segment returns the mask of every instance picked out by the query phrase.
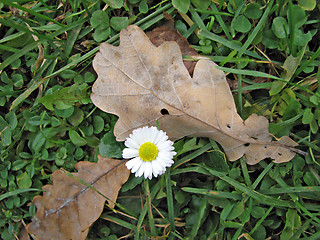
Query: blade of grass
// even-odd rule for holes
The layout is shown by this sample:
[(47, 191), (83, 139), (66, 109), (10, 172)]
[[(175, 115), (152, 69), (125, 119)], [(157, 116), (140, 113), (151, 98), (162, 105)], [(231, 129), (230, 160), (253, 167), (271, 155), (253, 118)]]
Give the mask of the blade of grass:
[(288, 16), (289, 34), (290, 34), (289, 45), (290, 51), (293, 56), (296, 56), (296, 45), (294, 44), (295, 34), (295, 22), (293, 21), (294, 17), (293, 5), (291, 1), (289, 1), (288, 8)]
[(236, 69), (224, 67), (218, 66), (216, 66), (216, 68), (221, 70), (225, 72), (229, 72), (231, 73), (243, 75), (252, 76), (256, 77), (269, 78), (281, 81), (285, 81), (284, 80), (278, 77), (266, 73), (253, 70), (248, 70)]
[(265, 190), (259, 190), (260, 193), (269, 195), (278, 194), (284, 194), (295, 193), (316, 192), (320, 193), (320, 186), (310, 186), (306, 187), (291, 187), (273, 188)]
[(170, 169), (168, 169), (165, 174), (166, 190), (167, 197), (168, 215), (170, 225), (172, 233), (173, 232), (175, 231), (174, 212), (173, 197), (171, 184)]
[[(264, 167), (264, 169), (261, 173), (256, 179), (252, 185), (252, 188), (255, 189), (266, 175), (274, 165), (274, 164), (272, 161), (271, 163)], [(260, 166), (262, 163), (263, 162), (259, 162)]]
[(201, 173), (207, 175), (211, 174), (210, 173), (201, 167), (199, 166), (195, 166), (197, 167), (192, 167), (182, 168), (176, 169), (171, 172), (171, 175), (177, 175), (179, 174), (192, 172)]
[[(135, 240), (139, 240), (141, 239), (140, 236), (141, 227), (143, 223), (143, 222), (148, 210), (148, 205), (147, 201), (144, 205), (139, 217), (138, 222), (136, 228), (136, 232), (134, 238)], [(153, 186), (153, 187), (150, 194), (150, 199), (152, 202), (152, 200), (159, 191), (160, 189), (159, 183), (158, 183)]]
[(292, 78), (292, 79), (296, 79), (294, 78), (299, 75), (308, 65), (309, 67), (311, 63), (320, 56), (320, 47), (318, 47), (317, 51), (312, 54), (311, 58), (303, 63), (295, 72), (293, 77)]
[(271, 206), (266, 212), (259, 220), (255, 225), (253, 229), (251, 230), (249, 234), (252, 235), (257, 229), (264, 221), (266, 218), (270, 213), (273, 209), (275, 207)]
[(76, 41), (82, 28), (83, 24), (80, 22), (79, 24), (68, 33), (68, 37), (66, 43), (65, 41), (64, 49), (64, 53), (67, 58), (69, 57)]
[(262, 16), (259, 21), (255, 28), (253, 30), (249, 35), (246, 41), (243, 45), (239, 51), (238, 56), (239, 57), (240, 57), (244, 54), (246, 50), (250, 45), (254, 39), (264, 26), (267, 20), (271, 9), (273, 5), (274, 0), (271, 0), (268, 4), (268, 5)]
[(38, 191), (36, 192), (41, 192), (44, 190), (33, 188), (29, 188), (27, 189), (19, 189), (4, 193), (5, 194), (0, 195), (0, 201), (1, 201), (9, 197), (15, 196), (19, 194), (21, 194), (27, 192)]
[[(196, 24), (197, 24), (200, 29), (199, 33), (200, 37), (207, 38), (219, 43), (233, 50), (240, 51), (241, 47), (238, 45), (228, 40), (213, 33), (208, 31), (205, 26), (202, 20), (195, 10), (194, 9), (190, 9), (190, 12)], [(267, 60), (257, 54), (247, 50), (245, 50), (244, 53), (249, 56), (262, 60)]]
[(186, 156), (180, 159), (173, 164), (172, 169), (176, 169), (177, 168), (181, 165), (199, 156), (205, 152), (212, 148), (211, 144), (209, 143), (199, 149), (195, 151), (194, 151)]
[(56, 23), (57, 25), (64, 26), (64, 24), (60, 23), (57, 21), (46, 16), (35, 11), (31, 9), (29, 9), (19, 5), (7, 0), (1, 0), (3, 3), (14, 8), (16, 8), (20, 10), (28, 13), (37, 17), (41, 18), (50, 22)]
[(208, 203), (206, 198), (202, 198), (201, 201), (201, 205), (197, 215), (196, 220), (193, 225), (192, 228), (192, 229), (189, 235), (190, 235), (190, 239), (194, 239), (197, 235), (198, 237), (198, 233), (201, 223), (206, 215), (206, 211)]
[(135, 25), (139, 26), (143, 25), (146, 22), (150, 20), (153, 22), (153, 19), (159, 15), (163, 15), (163, 12), (168, 10), (168, 9), (172, 7), (172, 4), (170, 3), (158, 9), (154, 12), (150, 14), (144, 18), (136, 22)]
[(51, 39), (50, 39), (49, 35), (44, 35), (40, 34), (37, 32), (29, 30), (27, 27), (14, 21), (9, 20), (2, 18), (0, 18), (0, 23), (13, 29), (16, 29), (25, 33), (29, 34), (33, 34), (37, 36), (40, 40), (44, 39), (49, 40), (53, 40)]
[(26, 33), (23, 32), (17, 32), (19, 33), (15, 33), (1, 39), (0, 38), (0, 43), (2, 43), (13, 40), (14, 39), (16, 39), (20, 37)]
[(135, 230), (136, 227), (132, 224), (115, 217), (105, 214), (102, 214), (100, 218), (114, 223), (127, 229), (134, 230)]
[(214, 3), (213, 4), (212, 2), (210, 6), (213, 11), (218, 13), (220, 14), (214, 14), (213, 12), (213, 14), (217, 20), (222, 29), (225, 34), (227, 38), (227, 39), (232, 40), (232, 37), (227, 27), (224, 22), (224, 21), (220, 15), (221, 15), (221, 14)]
[(249, 196), (264, 204), (273, 206), (277, 206), (290, 207), (290, 208), (295, 207), (295, 204), (289, 201), (287, 201), (270, 197), (262, 194), (245, 186), (237, 181), (229, 177), (224, 174), (214, 170), (202, 165), (202, 167), (213, 175), (225, 181), (240, 191)]
[(244, 159), (244, 157), (241, 157), (240, 160), (241, 167), (245, 182), (247, 186), (251, 186), (252, 184), (249, 174), (247, 167), (247, 165)]
[(184, 187), (180, 190), (187, 192), (197, 194), (199, 194), (211, 197), (223, 198), (237, 200), (242, 200), (243, 198), (240, 194), (227, 192), (213, 190), (197, 188), (188, 187)]
[(29, 52), (35, 48), (37, 48), (40, 44), (44, 43), (41, 40), (40, 41), (36, 41), (29, 44), (24, 47), (19, 51), (15, 53), (9, 57), (4, 60), (0, 65), (0, 71), (2, 70), (21, 57), (25, 55)]

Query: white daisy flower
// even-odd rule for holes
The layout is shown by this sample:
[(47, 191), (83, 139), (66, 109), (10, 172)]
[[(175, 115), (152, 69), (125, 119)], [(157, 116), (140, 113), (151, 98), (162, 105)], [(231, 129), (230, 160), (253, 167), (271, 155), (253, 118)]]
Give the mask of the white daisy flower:
[(174, 162), (172, 159), (176, 152), (174, 152), (173, 142), (169, 140), (165, 132), (159, 130), (155, 127), (143, 127), (135, 130), (129, 136), (124, 143), (127, 148), (124, 149), (122, 154), (123, 158), (127, 159), (131, 159), (126, 164), (126, 166), (133, 174), (134, 172), (136, 177), (144, 176), (146, 178), (152, 179), (152, 174), (155, 177), (162, 174), (166, 171), (166, 167), (170, 167)]

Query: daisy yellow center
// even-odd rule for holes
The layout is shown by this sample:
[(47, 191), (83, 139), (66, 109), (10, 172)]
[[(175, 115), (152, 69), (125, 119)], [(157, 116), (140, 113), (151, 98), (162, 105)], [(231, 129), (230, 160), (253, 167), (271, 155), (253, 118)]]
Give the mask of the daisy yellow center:
[(139, 149), (139, 157), (144, 161), (151, 161), (155, 160), (158, 154), (158, 149), (156, 145), (152, 143), (148, 142), (142, 144)]

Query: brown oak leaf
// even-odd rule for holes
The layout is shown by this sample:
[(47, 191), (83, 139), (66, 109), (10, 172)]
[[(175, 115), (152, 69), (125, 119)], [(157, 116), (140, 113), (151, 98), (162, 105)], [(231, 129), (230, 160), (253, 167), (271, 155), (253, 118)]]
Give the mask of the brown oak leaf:
[(95, 163), (84, 161), (76, 164), (77, 173), (72, 173), (73, 177), (68, 175), (60, 170), (56, 170), (52, 175), (53, 184), (44, 186), (44, 191), (43, 196), (36, 196), (33, 201), (37, 208), (37, 211), (31, 222), (27, 227), (28, 234), (33, 234), (35, 239), (44, 240), (85, 240), (90, 226), (98, 219), (102, 212), (107, 198), (109, 206), (113, 208), (121, 187), (128, 179), (130, 172), (125, 166), (123, 161), (98, 156), (99, 162)]
[(269, 124), (265, 117), (254, 114), (244, 121), (237, 113), (234, 101), (224, 73), (216, 68), (216, 64), (212, 61), (203, 59), (198, 61), (191, 77), (183, 63), (182, 56), (178, 44), (173, 41), (165, 42), (157, 47), (152, 44), (147, 36), (139, 27), (132, 25), (120, 32), (120, 43), (118, 47), (105, 43), (100, 44), (100, 51), (93, 60), (93, 66), (99, 77), (93, 85), (91, 98), (94, 104), (104, 111), (120, 116), (114, 128), (114, 133), (118, 141), (122, 141), (126, 139), (133, 129), (147, 125), (155, 125), (157, 120), (162, 130), (166, 131), (169, 137), (174, 140), (185, 136), (208, 137), (217, 141), (223, 148), (229, 160), (234, 161), (245, 155), (247, 163), (252, 165), (257, 163), (261, 160), (269, 157), (279, 163), (291, 160), (296, 153), (291, 149), (298, 144), (286, 136), (274, 142), (268, 130)]

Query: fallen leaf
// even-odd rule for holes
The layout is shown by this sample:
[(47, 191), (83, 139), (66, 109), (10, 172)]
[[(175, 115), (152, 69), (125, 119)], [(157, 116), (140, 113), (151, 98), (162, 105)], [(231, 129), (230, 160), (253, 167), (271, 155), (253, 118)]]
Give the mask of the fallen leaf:
[(283, 137), (277, 141), (273, 141), (268, 129), (269, 125), (268, 120), (264, 117), (253, 114), (245, 122), (237, 113), (235, 103), (224, 73), (216, 68), (216, 64), (212, 61), (203, 59), (198, 61), (192, 79), (183, 63), (181, 53), (178, 45), (174, 42), (165, 42), (158, 47), (154, 46), (142, 30), (136, 26), (132, 25), (120, 32), (120, 45), (116, 47), (106, 43), (100, 44), (100, 51), (93, 60), (93, 67), (99, 76), (93, 86), (91, 98), (94, 104), (104, 111), (120, 116), (114, 128), (114, 133), (118, 141), (124, 141), (134, 129), (147, 125), (155, 125), (158, 120), (161, 129), (165, 131), (172, 140), (176, 140), (185, 136), (208, 137), (213, 139), (221, 145), (230, 161), (234, 161), (245, 155), (247, 163), (253, 165), (265, 158), (270, 157), (279, 163), (291, 160), (295, 154), (291, 147), (298, 145), (288, 137)]
[[(176, 41), (179, 46), (182, 55), (198, 55), (197, 51), (194, 50), (190, 45), (186, 39), (174, 28), (173, 24), (169, 24), (156, 28), (150, 32), (146, 33), (152, 43), (157, 47), (159, 46), (166, 41)], [(192, 77), (196, 62), (194, 61), (188, 61), (184, 60), (183, 62), (189, 73)]]
[[(37, 208), (37, 211), (31, 222), (27, 227), (28, 234), (35, 234), (35, 239), (44, 240), (77, 240), (86, 239), (89, 228), (101, 215), (107, 196), (109, 206), (113, 208), (119, 191), (121, 187), (128, 179), (130, 172), (124, 165), (125, 161), (111, 159), (98, 156), (98, 163), (93, 163), (84, 161), (76, 164), (77, 173), (72, 173), (73, 177), (68, 175), (60, 170), (56, 170), (52, 175), (53, 185), (47, 185), (43, 187), (44, 192), (43, 196), (36, 196), (33, 201)], [(83, 180), (86, 184), (80, 182)]]

